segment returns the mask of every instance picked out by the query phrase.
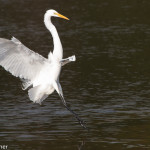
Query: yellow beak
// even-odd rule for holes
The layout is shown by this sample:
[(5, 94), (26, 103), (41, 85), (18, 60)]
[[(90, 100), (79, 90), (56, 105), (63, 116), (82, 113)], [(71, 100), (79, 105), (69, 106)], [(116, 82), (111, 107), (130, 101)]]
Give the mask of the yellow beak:
[(59, 17), (67, 20), (68, 20), (70, 19), (58, 13), (54, 13)]

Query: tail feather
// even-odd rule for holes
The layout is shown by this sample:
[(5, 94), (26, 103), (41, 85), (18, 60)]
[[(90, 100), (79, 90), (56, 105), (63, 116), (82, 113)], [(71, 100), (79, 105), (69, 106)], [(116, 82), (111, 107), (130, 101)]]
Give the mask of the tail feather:
[(28, 90), (28, 93), (30, 100), (34, 102), (35, 103), (39, 103), (40, 105), (42, 101), (48, 97), (48, 95), (43, 92), (40, 91), (40, 86), (35, 86), (37, 87), (34, 87)]

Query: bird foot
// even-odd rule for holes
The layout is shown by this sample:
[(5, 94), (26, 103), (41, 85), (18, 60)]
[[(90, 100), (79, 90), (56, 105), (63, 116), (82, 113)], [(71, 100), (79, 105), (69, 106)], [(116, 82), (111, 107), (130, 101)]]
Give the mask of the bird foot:
[(76, 58), (74, 54), (73, 56), (69, 57), (69, 61), (76, 61)]
[(82, 120), (80, 120), (79, 124), (80, 122), (80, 124), (84, 129), (89, 130), (86, 126), (86, 122)]

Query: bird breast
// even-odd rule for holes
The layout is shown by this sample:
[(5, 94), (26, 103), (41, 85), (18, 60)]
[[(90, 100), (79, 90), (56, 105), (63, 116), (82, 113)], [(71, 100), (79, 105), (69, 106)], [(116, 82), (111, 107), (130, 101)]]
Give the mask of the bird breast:
[(51, 85), (53, 82), (58, 80), (61, 69), (61, 64), (59, 63), (53, 63), (52, 61), (52, 63), (45, 65), (41, 70), (37, 76), (34, 81), (33, 86), (42, 85)]

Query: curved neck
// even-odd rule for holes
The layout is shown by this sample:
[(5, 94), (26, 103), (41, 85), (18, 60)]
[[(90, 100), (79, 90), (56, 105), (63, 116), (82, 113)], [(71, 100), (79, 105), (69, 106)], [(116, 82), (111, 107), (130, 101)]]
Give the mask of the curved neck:
[[(44, 18), (44, 22), (46, 27), (50, 32), (52, 34), (54, 47), (53, 54), (54, 58), (59, 59), (57, 60), (61, 60), (63, 56), (63, 51), (61, 42), (57, 31), (55, 27), (52, 23), (51, 20), (51, 16), (47, 14), (45, 14)], [(48, 58), (50, 58), (49, 55)]]

